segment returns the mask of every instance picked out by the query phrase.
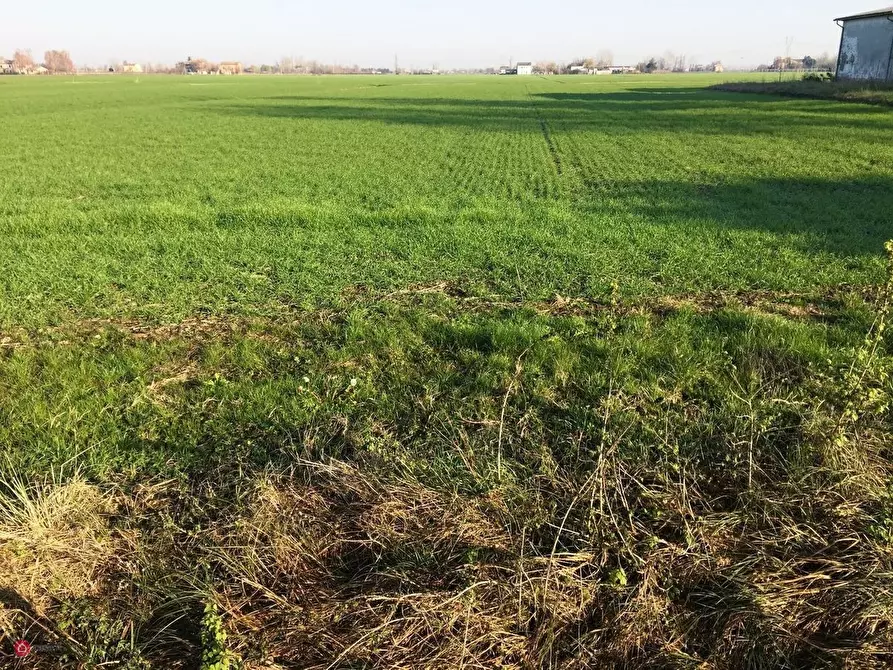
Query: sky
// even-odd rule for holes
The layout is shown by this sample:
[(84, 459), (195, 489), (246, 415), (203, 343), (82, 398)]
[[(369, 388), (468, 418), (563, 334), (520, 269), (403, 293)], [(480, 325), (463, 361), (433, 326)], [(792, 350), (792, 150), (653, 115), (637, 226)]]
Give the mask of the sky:
[(397, 54), (400, 67), (428, 68), (436, 65), (443, 69), (497, 66), (508, 62), (550, 60), (565, 62), (606, 49), (614, 54), (615, 64), (634, 64), (652, 55), (685, 54), (690, 64), (721, 60), (729, 68), (756, 66), (786, 53), (787, 38), (792, 38), (791, 56), (837, 53), (840, 32), (833, 18), (883, 7), (886, 0), (757, 0), (734, 4), (717, 0), (606, 2), (455, 0), (435, 3), (407, 0), (251, 0), (121, 2), (117, 0), (41, 0), (39, 11), (29, 3), (6, 3), (0, 15), (0, 56), (10, 57), (16, 48), (30, 48), (38, 60), (47, 49), (68, 49), (76, 64), (97, 65), (118, 61), (172, 63), (190, 56), (213, 60), (238, 60), (246, 64), (274, 63), (285, 55), (344, 65), (392, 67)]

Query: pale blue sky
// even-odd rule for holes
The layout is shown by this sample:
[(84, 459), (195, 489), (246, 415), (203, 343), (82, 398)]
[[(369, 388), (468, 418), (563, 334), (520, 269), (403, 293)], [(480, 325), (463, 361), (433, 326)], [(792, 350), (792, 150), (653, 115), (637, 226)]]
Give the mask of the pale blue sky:
[(403, 0), (300, 0), (206, 1), (158, 0), (133, 3), (116, 0), (42, 0), (36, 7), (30, 3), (6, 3), (0, 15), (0, 55), (10, 56), (16, 47), (31, 48), (37, 57), (50, 48), (68, 49), (76, 63), (100, 64), (113, 60), (172, 63), (189, 55), (214, 60), (234, 59), (249, 63), (274, 62), (285, 54), (344, 64), (391, 66), (396, 51), (402, 67), (460, 67), (498, 65), (507, 61), (552, 59), (562, 61), (610, 48), (617, 63), (633, 62), (669, 51), (688, 54), (689, 63), (721, 59), (729, 67), (759, 64), (785, 52), (785, 36), (793, 36), (792, 56), (817, 55), (825, 51), (836, 53), (840, 32), (832, 20), (838, 16), (883, 7), (885, 0), (757, 0), (733, 4), (714, 0), (610, 2), (455, 0), (433, 4)]

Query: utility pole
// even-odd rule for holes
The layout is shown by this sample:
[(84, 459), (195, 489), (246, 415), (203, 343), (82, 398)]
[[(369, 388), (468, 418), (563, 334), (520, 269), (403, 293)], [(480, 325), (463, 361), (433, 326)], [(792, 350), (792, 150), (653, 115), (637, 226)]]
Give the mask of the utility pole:
[(399, 69), (398, 58), (397, 54), (395, 54), (394, 61), (394, 73), (395, 75), (399, 74)]
[(794, 41), (794, 36), (787, 36), (785, 39), (786, 44), (785, 53), (785, 57), (784, 68), (779, 68), (779, 81), (781, 81), (783, 69), (788, 69), (790, 62), (790, 58), (791, 48)]

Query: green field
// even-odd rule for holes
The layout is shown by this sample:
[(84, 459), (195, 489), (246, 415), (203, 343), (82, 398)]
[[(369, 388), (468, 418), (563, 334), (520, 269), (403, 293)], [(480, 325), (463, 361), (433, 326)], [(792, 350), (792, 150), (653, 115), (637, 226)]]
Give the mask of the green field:
[(881, 246), (889, 232), (893, 130), (889, 112), (866, 107), (750, 97), (699, 90), (717, 78), (529, 78), (200, 78), (0, 79), (3, 154), (12, 168), (0, 187), (5, 244), (1, 252), (3, 325), (37, 325), (70, 317), (125, 315), (178, 319), (196, 311), (265, 313), (287, 304), (324, 304), (357, 284), (385, 291), (431, 281), (453, 281), (474, 294), (547, 299), (554, 294), (604, 298), (615, 281), (626, 296), (721, 290), (798, 290), (877, 281), (882, 273)]
[(0, 397), (0, 655), (21, 635), (43, 646), (32, 667), (373, 668), (671, 668), (885, 667), (893, 656), (893, 347), (888, 334), (891, 267), (883, 244), (893, 237), (893, 112), (878, 106), (709, 90), (732, 75), (588, 77), (0, 77)]

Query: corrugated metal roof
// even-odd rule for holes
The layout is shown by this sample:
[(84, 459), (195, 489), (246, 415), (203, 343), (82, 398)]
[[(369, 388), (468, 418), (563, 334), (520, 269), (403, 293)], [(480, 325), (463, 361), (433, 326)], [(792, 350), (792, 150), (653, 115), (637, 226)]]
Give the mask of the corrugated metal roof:
[(871, 18), (880, 16), (893, 15), (893, 5), (888, 7), (863, 13), (838, 18), (834, 21), (847, 21), (866, 18)]

